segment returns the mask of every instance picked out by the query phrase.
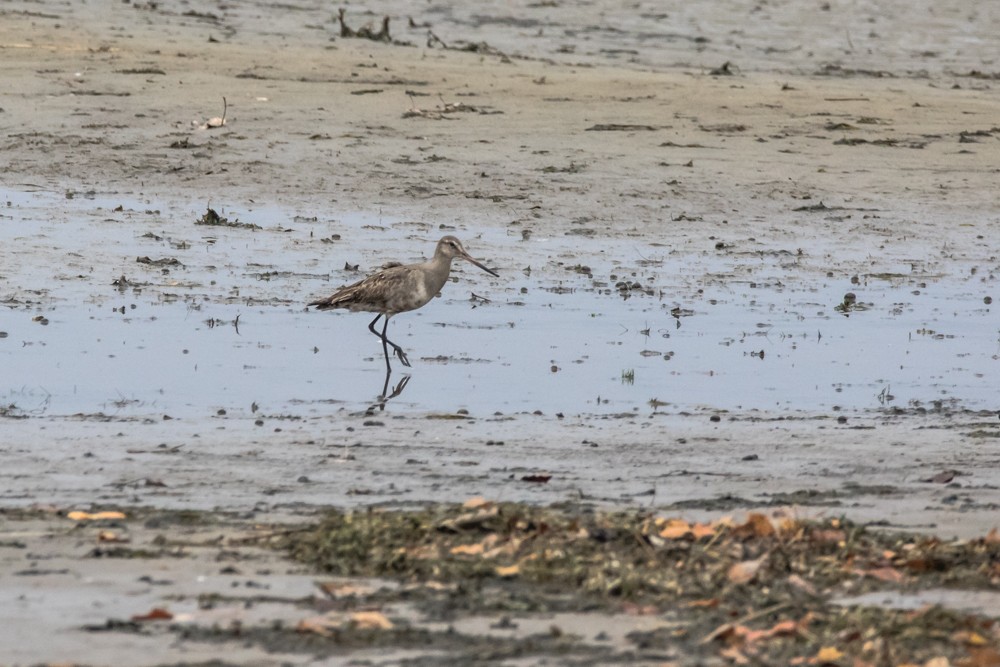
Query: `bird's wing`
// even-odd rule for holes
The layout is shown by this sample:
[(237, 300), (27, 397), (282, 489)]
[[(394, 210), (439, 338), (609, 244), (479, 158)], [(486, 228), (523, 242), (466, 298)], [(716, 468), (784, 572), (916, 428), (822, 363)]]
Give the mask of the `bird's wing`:
[(401, 291), (406, 289), (406, 277), (407, 273), (404, 266), (395, 266), (376, 273), (356, 283), (344, 287), (328, 297), (307, 304), (321, 310), (344, 308), (374, 312), (389, 310), (388, 305)]

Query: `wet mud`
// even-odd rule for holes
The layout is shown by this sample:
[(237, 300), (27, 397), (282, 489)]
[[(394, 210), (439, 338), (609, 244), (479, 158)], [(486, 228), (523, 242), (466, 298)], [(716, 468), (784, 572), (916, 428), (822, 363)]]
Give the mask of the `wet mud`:
[[(792, 507), (796, 516), (979, 540), (997, 525), (1000, 328), (995, 303), (1000, 268), (996, 241), (997, 51), (993, 8), (883, 2), (876, 11), (786, 3), (722, 12), (695, 4), (664, 11), (557, 3), (330, 7), (316, 3), (190, 7), (183, 2), (129, 3), (107, 9), (35, 1), (0, 8), (0, 68), (12, 91), (0, 105), (0, 365), (0, 493), (3, 569), (23, 604), (0, 634), (26, 637), (10, 665), (73, 659), (92, 665), (143, 654), (150, 665), (214, 659), (235, 638), (191, 629), (183, 638), (128, 620), (165, 604), (172, 615), (198, 597), (177, 583), (193, 571), (214, 576), (219, 566), (182, 550), (106, 540), (66, 518), (68, 511), (190, 512), (219, 527), (219, 546), (236, 561), (258, 562), (261, 585), (281, 587), (279, 572), (295, 573), (288, 597), (305, 596), (316, 570), (233, 536), (257, 523), (303, 527), (329, 508), (418, 507), (484, 496), (493, 501), (639, 511), (705, 522), (727, 514)], [(388, 332), (413, 362), (386, 375), (380, 342), (367, 330), (368, 314), (315, 312), (304, 305), (393, 262), (419, 262), (449, 233), (501, 276), (458, 265), (437, 300), (393, 319)], [(516, 620), (543, 650), (522, 657), (507, 643), (496, 659), (591, 664), (623, 656), (627, 641), (581, 653), (526, 616)], [(270, 634), (229, 659), (242, 664), (306, 663), (300, 643), (329, 640)], [(378, 664), (403, 664), (424, 641), (438, 657), (461, 649), (437, 627), (410, 630)], [(140, 573), (121, 563), (148, 562), (178, 574), (156, 594), (128, 601)], [(488, 654), (493, 617), (468, 632)], [(299, 618), (255, 598), (262, 617)], [(90, 629), (110, 619), (124, 620), (95, 639)], [(575, 615), (558, 627), (594, 622)], [(41, 641), (58, 629), (66, 643)], [(180, 528), (162, 528), (168, 544)]]

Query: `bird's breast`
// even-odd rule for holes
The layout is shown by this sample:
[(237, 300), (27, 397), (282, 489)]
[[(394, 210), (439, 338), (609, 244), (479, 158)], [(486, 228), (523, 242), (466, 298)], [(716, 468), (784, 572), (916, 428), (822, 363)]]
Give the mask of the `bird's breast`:
[(418, 309), (427, 303), (432, 297), (423, 281), (416, 281), (410, 289), (396, 295), (390, 301), (389, 306), (395, 312), (403, 312)]

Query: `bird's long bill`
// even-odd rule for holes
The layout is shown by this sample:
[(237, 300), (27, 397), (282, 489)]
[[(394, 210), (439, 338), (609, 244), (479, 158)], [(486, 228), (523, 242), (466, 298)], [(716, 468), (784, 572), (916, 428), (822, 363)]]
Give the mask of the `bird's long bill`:
[(460, 256), (464, 259), (495, 277), (499, 277), (499, 275), (494, 271), (475, 259), (465, 252)]

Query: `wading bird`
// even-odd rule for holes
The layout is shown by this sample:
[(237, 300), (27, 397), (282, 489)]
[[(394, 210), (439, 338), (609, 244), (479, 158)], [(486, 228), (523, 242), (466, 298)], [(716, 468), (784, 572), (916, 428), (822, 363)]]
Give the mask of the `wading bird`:
[[(388, 348), (390, 345), (403, 365), (411, 366), (403, 349), (388, 339), (386, 333), (389, 319), (399, 313), (415, 310), (425, 305), (440, 291), (449, 277), (452, 260), (456, 258), (464, 259), (494, 276), (499, 277), (497, 273), (469, 255), (459, 240), (451, 235), (442, 238), (437, 244), (433, 258), (429, 261), (415, 264), (390, 266), (354, 284), (342, 288), (329, 297), (319, 299), (308, 304), (320, 310), (343, 308), (355, 312), (373, 312), (378, 314), (367, 327), (382, 340), (387, 369), (391, 370)], [(380, 318), (385, 318), (381, 333), (376, 330), (375, 325)]]

